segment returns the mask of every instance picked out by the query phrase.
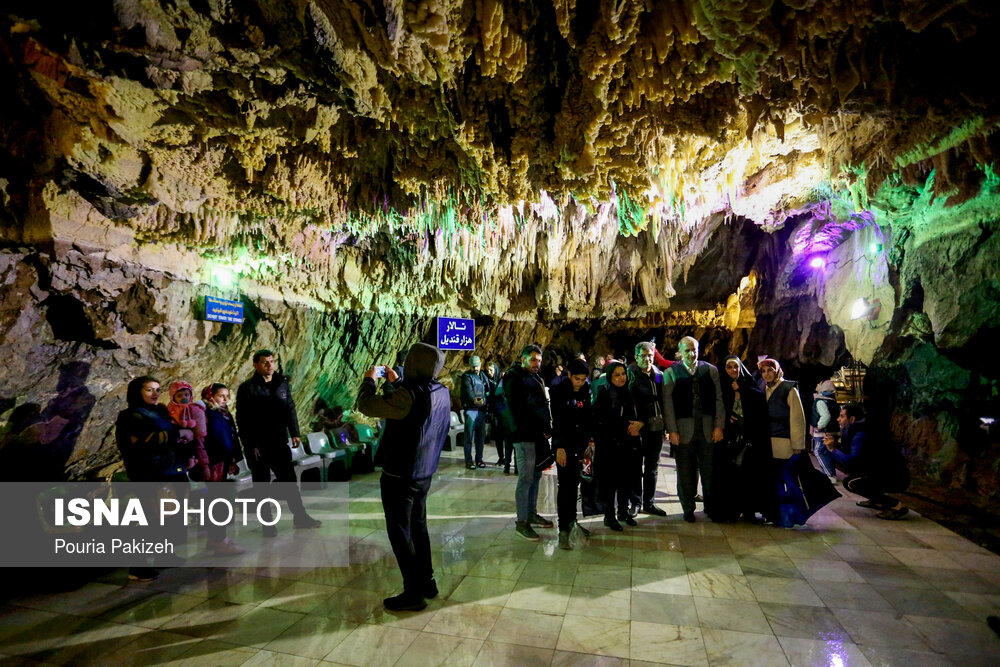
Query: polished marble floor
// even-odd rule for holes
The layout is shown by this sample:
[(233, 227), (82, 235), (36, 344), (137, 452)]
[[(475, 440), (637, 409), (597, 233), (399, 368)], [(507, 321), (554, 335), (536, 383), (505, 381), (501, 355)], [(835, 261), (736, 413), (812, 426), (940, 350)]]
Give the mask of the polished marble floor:
[[(0, 607), (0, 664), (203, 665), (606, 665), (995, 665), (1000, 664), (1000, 641), (985, 624), (986, 615), (1000, 614), (1000, 558), (915, 513), (900, 522), (880, 521), (846, 494), (798, 530), (710, 522), (699, 512), (695, 525), (680, 521), (671, 458), (662, 459), (660, 505), (671, 513), (667, 519), (640, 516), (640, 525), (621, 534), (609, 533), (596, 519), (584, 523), (594, 531), (589, 543), (568, 551), (557, 550), (554, 530), (544, 531), (540, 544), (523, 541), (513, 533), (513, 479), (496, 469), (465, 471), (459, 453), (447, 452), (428, 503), (439, 596), (423, 612), (394, 614), (384, 611), (380, 600), (402, 588), (381, 520), (376, 474), (350, 482), (350, 567), (318, 569), (169, 569), (154, 583), (126, 583), (125, 570), (114, 571), (70, 592), (17, 598)], [(554, 515), (555, 476), (544, 475), (538, 509)]]

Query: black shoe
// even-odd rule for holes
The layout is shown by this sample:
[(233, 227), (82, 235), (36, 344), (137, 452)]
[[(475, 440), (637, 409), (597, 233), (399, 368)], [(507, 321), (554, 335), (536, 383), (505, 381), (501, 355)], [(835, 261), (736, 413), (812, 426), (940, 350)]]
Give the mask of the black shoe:
[(130, 568), (128, 578), (130, 581), (141, 582), (149, 582), (157, 580), (159, 575), (154, 568), (138, 567), (136, 568)]
[(274, 538), (278, 536), (278, 531), (276, 526), (272, 525), (273, 526), (262, 526), (262, 534), (264, 538)]
[(637, 526), (637, 522), (630, 514), (626, 514), (626, 515), (618, 517), (618, 521), (632, 527)]
[(667, 516), (666, 512), (660, 508), (652, 504), (651, 504), (644, 507), (642, 511), (646, 514), (663, 517)]
[(481, 461), (480, 461), (476, 463), (476, 467), (479, 468), (485, 468), (487, 467), (485, 462)]
[(694, 501), (697, 502), (704, 502), (703, 496), (700, 494), (699, 494), (695, 496)]
[(402, 594), (384, 599), (383, 602), (385, 608), (391, 611), (418, 611), (426, 608), (427, 604), (423, 597), (419, 595), (409, 593), (404, 591)]
[(584, 535), (584, 537), (588, 538), (591, 536), (591, 532), (589, 530), (578, 523), (574, 524), (579, 528), (580, 532)]
[(604, 521), (604, 525), (613, 531), (618, 532), (622, 532), (623, 528), (619, 522), (619, 521), (612, 517), (605, 517)]
[(509, 467), (505, 467), (504, 470), (504, 474), (506, 475), (510, 475), (511, 473), (511, 471)]
[(880, 519), (891, 520), (899, 520), (910, 512), (906, 506), (896, 509), (887, 509), (876, 514), (876, 517)]
[(572, 548), (570, 541), (570, 535), (569, 531), (560, 531), (559, 533), (558, 544), (559, 548), (565, 550), (571, 550)]
[(293, 526), (296, 529), (312, 529), (319, 528), (323, 522), (307, 515), (303, 517), (294, 519)]
[(535, 532), (528, 521), (521, 522), (516, 520), (515, 529), (517, 535), (529, 541), (539, 541), (540, 539), (539, 535)]
[(432, 599), (438, 597), (439, 591), (435, 580), (432, 578), (429, 582), (424, 588), (423, 593), (423, 597), (427, 599)]
[(683, 516), (684, 521), (690, 523), (694, 523), (695, 521), (695, 517), (693, 513), (685, 513)]
[(528, 524), (536, 525), (547, 528), (550, 528), (554, 526), (553, 522), (541, 516), (536, 513), (535, 515), (528, 520)]

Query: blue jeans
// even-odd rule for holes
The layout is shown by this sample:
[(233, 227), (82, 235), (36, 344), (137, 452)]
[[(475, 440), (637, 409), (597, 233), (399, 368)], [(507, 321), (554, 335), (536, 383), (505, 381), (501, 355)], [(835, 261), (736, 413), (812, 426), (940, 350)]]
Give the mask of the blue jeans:
[(483, 461), (483, 454), (485, 437), (486, 419), (487, 415), (485, 410), (475, 409), (466, 409), (464, 412), (464, 447), (465, 463), (469, 464), (473, 463), (472, 454), (472, 445), (475, 444), (476, 455), (475, 463), (479, 463)]
[(835, 464), (833, 455), (826, 447), (823, 443), (823, 435), (813, 437), (813, 445), (814, 453), (819, 461), (822, 472), (828, 476), (835, 476), (836, 472)]
[(515, 491), (515, 502), (518, 521), (527, 521), (537, 513), (537, 499), (541, 472), (535, 470), (535, 442), (514, 442), (514, 449), (518, 470), (518, 478)]

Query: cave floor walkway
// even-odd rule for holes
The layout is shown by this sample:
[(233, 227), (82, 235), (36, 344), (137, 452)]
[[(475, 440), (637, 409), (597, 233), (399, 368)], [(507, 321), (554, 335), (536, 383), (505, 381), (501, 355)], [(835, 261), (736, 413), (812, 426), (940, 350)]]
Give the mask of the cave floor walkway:
[[(422, 612), (391, 614), (382, 609), (381, 599), (402, 587), (384, 532), (375, 473), (350, 482), (350, 567), (311, 569), (178, 568), (165, 570), (156, 582), (126, 584), (125, 570), (111, 571), (71, 592), (16, 598), (0, 607), (0, 657), (2, 664), (201, 665), (602, 665), (978, 665), (999, 664), (1000, 640), (986, 627), (985, 616), (1000, 613), (1000, 557), (914, 513), (899, 522), (879, 521), (848, 494), (818, 513), (806, 527), (792, 530), (744, 524), (712, 524), (699, 511), (697, 524), (681, 522), (671, 459), (662, 458), (659, 504), (671, 514), (663, 519), (639, 515), (640, 526), (614, 535), (593, 518), (584, 522), (594, 533), (588, 544), (567, 552), (557, 549), (555, 530), (543, 530), (541, 543), (524, 542), (513, 533), (513, 478), (496, 468), (466, 471), (459, 452), (446, 452), (428, 503), (436, 576), (441, 595)], [(543, 478), (538, 505), (542, 514), (554, 515), (555, 479), (550, 470)], [(252, 533), (237, 538), (251, 547)]]

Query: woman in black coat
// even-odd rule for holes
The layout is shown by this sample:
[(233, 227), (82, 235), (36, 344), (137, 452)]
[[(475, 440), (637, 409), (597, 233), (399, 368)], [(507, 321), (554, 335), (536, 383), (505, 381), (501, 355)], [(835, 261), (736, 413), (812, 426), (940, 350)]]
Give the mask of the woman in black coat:
[(770, 441), (768, 415), (765, 395), (738, 356), (732, 355), (725, 359), (724, 366), (725, 374), (721, 376), (722, 393), (726, 416), (722, 446), (717, 446), (715, 463), (716, 487), (723, 491), (719, 506), (723, 519), (756, 521), (756, 512), (766, 516), (772, 516), (777, 507), (777, 498), (772, 478)]
[(633, 527), (638, 523), (629, 515), (629, 499), (636, 477), (641, 471), (640, 441), (638, 435), (642, 422), (638, 421), (635, 403), (628, 387), (627, 371), (625, 365), (617, 361), (609, 364), (605, 369), (609, 382), (599, 389), (593, 405), (593, 417), (596, 428), (595, 460), (594, 465), (605, 513), (604, 525), (615, 531), (622, 531), (621, 521)]
[[(132, 380), (128, 385), (126, 397), (128, 407), (119, 413), (115, 428), (116, 440), (129, 480), (133, 482), (184, 483), (184, 489), (188, 481), (187, 469), (193, 465), (194, 443), (194, 433), (189, 429), (180, 429), (172, 422), (166, 407), (158, 404), (160, 384), (155, 378), (144, 376)], [(150, 567), (130, 567), (129, 578), (138, 581), (150, 581), (157, 578), (157, 571)], [(155, 491), (148, 495), (140, 494), (142, 503), (155, 505), (157, 498)]]

